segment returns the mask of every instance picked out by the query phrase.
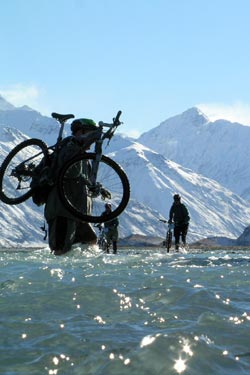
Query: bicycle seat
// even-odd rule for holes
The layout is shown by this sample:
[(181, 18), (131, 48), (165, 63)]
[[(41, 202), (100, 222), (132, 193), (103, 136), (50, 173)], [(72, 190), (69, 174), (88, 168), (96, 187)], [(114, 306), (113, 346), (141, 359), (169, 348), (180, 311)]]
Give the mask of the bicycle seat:
[(76, 117), (72, 114), (68, 114), (64, 115), (65, 114), (60, 114), (53, 112), (51, 115), (52, 117), (61, 122), (66, 122), (67, 120)]

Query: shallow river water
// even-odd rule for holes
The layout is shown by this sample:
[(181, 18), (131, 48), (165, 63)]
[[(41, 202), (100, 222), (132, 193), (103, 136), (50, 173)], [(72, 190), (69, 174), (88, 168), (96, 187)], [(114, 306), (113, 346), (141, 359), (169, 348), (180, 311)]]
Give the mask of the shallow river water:
[(76, 248), (67, 255), (59, 257), (53, 256), (48, 249), (0, 249), (1, 266), (0, 281), (0, 375), (38, 375), (42, 374), (73, 375), (109, 375), (113, 374), (146, 375), (169, 375), (174, 374), (197, 375), (250, 375), (250, 280), (249, 276), (250, 252), (246, 250), (230, 251), (207, 251), (193, 250), (186, 254), (175, 253), (166, 254), (163, 249), (123, 249), (116, 255), (104, 255), (95, 248), (85, 249)]

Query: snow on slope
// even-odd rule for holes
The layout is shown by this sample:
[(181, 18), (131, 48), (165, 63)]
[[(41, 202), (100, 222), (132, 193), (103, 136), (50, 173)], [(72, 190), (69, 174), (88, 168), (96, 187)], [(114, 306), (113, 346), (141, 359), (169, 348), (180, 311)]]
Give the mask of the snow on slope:
[[(9, 103), (0, 96), (0, 129), (4, 127), (9, 127), (17, 129), (23, 133), (29, 135), (30, 138), (42, 138), (47, 144), (51, 145), (55, 143), (58, 135), (59, 127), (58, 123), (54, 119), (49, 117), (43, 116), (38, 112), (26, 106), (18, 108)], [(68, 125), (65, 125), (65, 131), (69, 130)]]
[(109, 154), (112, 157), (122, 165), (128, 175), (131, 185), (131, 194), (133, 198), (149, 207), (156, 209), (162, 215), (167, 217), (173, 200), (173, 195), (176, 191), (181, 194), (183, 198), (183, 202), (186, 203), (191, 215), (190, 234), (192, 231), (192, 236), (201, 237), (213, 235), (232, 237), (238, 236), (246, 225), (250, 222), (250, 207), (247, 207), (245, 201), (235, 194), (220, 185), (215, 181), (198, 174), (172, 161), (166, 159), (161, 155), (138, 143), (134, 142), (128, 147)]
[[(189, 241), (212, 235), (216, 235), (232, 237), (237, 237), (250, 222), (250, 214), (245, 201), (220, 185), (216, 182), (178, 164), (121, 134), (117, 134), (111, 141), (109, 146), (104, 149), (104, 153), (108, 154), (120, 163), (127, 173), (131, 184), (131, 194), (132, 198), (126, 210), (120, 217), (120, 227), (121, 237), (133, 234), (164, 236), (167, 227), (158, 220), (161, 215), (167, 219), (173, 193), (178, 191), (182, 196), (191, 213), (191, 223), (189, 235)], [(0, 102), (0, 163), (10, 150), (17, 144), (29, 136), (44, 139), (44, 129), (46, 129), (47, 142), (51, 144), (55, 142), (58, 128), (53, 132), (49, 118), (42, 116), (37, 112), (25, 107), (18, 109), (8, 103), (4, 103), (5, 109), (1, 111), (1, 99)], [(24, 243), (37, 244), (43, 243), (40, 227), (43, 223), (43, 209), (36, 206), (29, 200), (23, 204), (13, 207), (7, 206), (0, 202), (0, 212), (1, 246), (7, 243), (12, 245)], [(186, 114), (187, 118), (192, 118), (193, 129), (198, 133), (208, 124), (208, 120), (200, 112), (197, 117), (197, 111), (189, 110)], [(156, 148), (164, 147), (164, 142), (172, 141), (172, 152), (176, 151), (176, 143), (173, 138), (161, 135), (158, 139), (157, 130), (152, 139), (156, 138), (161, 141)], [(23, 116), (27, 120), (21, 121), (23, 112), (34, 112), (39, 119), (39, 126), (34, 127), (33, 117)], [(191, 152), (182, 155), (192, 159), (193, 154), (201, 158), (196, 151), (196, 147), (191, 146)], [(176, 134), (176, 127), (180, 123), (179, 118), (174, 121), (172, 137)], [(179, 133), (186, 137), (191, 132), (187, 125), (186, 134), (180, 126)], [(13, 112), (14, 116), (10, 123), (5, 112)], [(12, 127), (13, 122), (17, 126), (18, 130)], [(189, 122), (185, 120), (181, 126)], [(8, 119), (3, 123), (2, 118)]]
[(40, 228), (44, 223), (42, 208), (34, 207), (30, 199), (26, 202), (15, 206), (6, 205), (0, 201), (0, 226), (1, 230), (0, 243), (0, 247), (35, 246), (40, 246), (45, 247), (47, 242), (43, 242), (43, 238), (44, 234)]
[[(46, 246), (47, 242), (43, 242), (43, 233), (40, 228), (44, 223), (43, 207), (38, 207), (32, 203), (31, 198), (25, 202), (19, 205), (11, 206), (0, 202), (0, 247), (33, 246)], [(128, 236), (132, 233), (136, 233), (144, 235), (152, 235), (164, 237), (166, 230), (165, 226), (159, 222), (159, 213), (155, 210), (144, 205), (132, 199), (129, 204), (126, 210), (120, 217), (120, 226), (119, 230), (121, 238)], [(9, 152), (18, 144), (29, 137), (14, 128), (9, 128), (2, 127), (0, 130), (0, 165)]]
[(218, 120), (214, 122), (210, 122), (206, 116), (197, 108), (191, 108), (183, 113), (173, 117), (163, 122), (158, 126), (143, 134), (138, 141), (170, 159), (203, 175), (216, 180), (222, 185), (245, 198), (250, 198), (250, 127), (244, 126), (240, 124), (222, 120)]
[[(161, 155), (136, 142), (129, 141), (130, 146), (124, 148), (123, 137), (116, 136), (115, 148), (119, 150), (108, 154), (122, 165), (128, 175), (131, 186), (131, 200), (126, 210), (120, 217), (120, 232), (122, 237), (134, 234), (164, 236), (167, 227), (158, 221), (160, 217), (168, 218), (169, 209), (172, 203), (172, 194), (177, 191), (181, 194), (190, 211), (191, 217), (191, 222), (189, 236), (189, 241), (211, 235), (218, 235), (232, 237), (238, 236), (250, 220), (250, 211), (246, 208), (243, 200), (215, 182), (185, 168), (172, 161), (166, 159)], [(21, 241), (29, 241), (33, 243), (41, 241), (42, 234), (39, 228), (43, 221), (43, 210), (35, 206), (29, 199), (26, 203), (16, 206), (17, 210), (12, 207), (1, 204), (0, 222), (9, 243), (17, 243)], [(8, 129), (3, 133), (7, 142), (0, 142), (0, 154), (4, 155), (26, 136), (12, 129)], [(13, 236), (7, 229), (12, 222), (15, 229), (23, 234)], [(25, 230), (29, 225), (33, 226), (34, 231), (27, 232), (28, 238), (23, 237)], [(118, 144), (121, 138), (120, 147)]]

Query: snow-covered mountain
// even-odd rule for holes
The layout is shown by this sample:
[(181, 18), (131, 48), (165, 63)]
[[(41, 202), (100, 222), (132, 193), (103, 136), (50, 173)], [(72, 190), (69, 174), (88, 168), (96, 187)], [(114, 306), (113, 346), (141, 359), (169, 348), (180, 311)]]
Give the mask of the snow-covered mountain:
[(170, 159), (205, 176), (213, 179), (217, 181), (222, 185), (245, 198), (250, 199), (250, 127), (239, 124), (223, 120), (219, 120), (212, 122), (197, 108), (191, 108), (183, 113), (173, 117), (163, 122), (158, 126), (141, 135), (138, 141)]
[[(164, 237), (167, 227), (159, 221), (160, 217), (168, 217), (169, 209), (172, 203), (172, 194), (178, 192), (182, 195), (183, 201), (188, 206), (191, 216), (191, 223), (188, 238), (191, 241), (212, 235), (223, 236), (234, 238), (239, 236), (250, 221), (250, 209), (244, 200), (221, 185), (217, 182), (186, 168), (155, 151), (126, 136), (117, 134), (111, 141), (109, 146), (104, 149), (104, 153), (115, 159), (125, 170), (129, 178), (131, 186), (131, 199), (125, 211), (120, 217), (120, 236), (124, 237), (134, 234), (149, 236)], [(47, 129), (47, 143), (53, 144), (57, 136), (57, 128), (52, 132), (54, 122), (50, 119), (26, 107), (16, 108), (1, 98), (0, 103), (0, 164), (9, 151), (17, 144), (29, 136), (44, 139), (44, 129)], [(15, 246), (28, 243), (33, 246), (42, 243), (43, 234), (39, 227), (43, 225), (43, 209), (36, 206), (29, 200), (17, 206), (8, 206), (0, 202), (0, 246)], [(198, 127), (207, 123), (202, 114), (196, 117), (197, 111), (192, 111), (194, 116), (193, 123)], [(24, 114), (19, 116), (26, 121), (18, 120), (19, 113), (32, 112), (34, 116), (30, 118)], [(10, 124), (5, 112), (16, 112)], [(34, 126), (34, 118), (39, 119), (39, 126)], [(193, 147), (194, 153), (197, 147)]]
[(55, 143), (58, 135), (59, 127), (58, 123), (52, 118), (41, 115), (39, 112), (32, 109), (27, 106), (25, 106), (18, 108), (9, 103), (0, 95), (0, 129), (4, 127), (8, 127), (15, 128), (32, 138), (40, 137), (47, 143), (51, 145)]
[(245, 200), (223, 187), (215, 181), (196, 173), (189, 169), (185, 168), (144, 146), (134, 141), (130, 146), (123, 148), (118, 151), (109, 154), (109, 156), (115, 159), (125, 170), (129, 178), (131, 186), (131, 196), (145, 205), (155, 209), (163, 216), (167, 218), (173, 199), (173, 195), (176, 191), (181, 194), (183, 203), (186, 203), (191, 215), (190, 233), (193, 238), (209, 236), (214, 235), (215, 231), (220, 236), (234, 237), (238, 235), (250, 221), (250, 206), (247, 206)]
[[(9, 246), (7, 247), (26, 246), (46, 246), (46, 242), (43, 241), (44, 232), (40, 229), (44, 224), (43, 211), (43, 207), (36, 207), (30, 199), (23, 203), (15, 206), (7, 205), (0, 201), (0, 247)], [(22, 113), (26, 111), (30, 112), (30, 108), (24, 107), (20, 109), (16, 108), (0, 97), (0, 165), (9, 152), (18, 144), (24, 140), (31, 137), (26, 134), (31, 134), (32, 137), (44, 139), (44, 131), (47, 129), (46, 139), (48, 144), (53, 144), (56, 139), (58, 130), (55, 127), (53, 132), (49, 130), (53, 128), (53, 123), (50, 123), (50, 119), (41, 115), (34, 110), (32, 119)], [(132, 233), (136, 233), (147, 236), (153, 235), (163, 237), (166, 229), (161, 222), (159, 226), (159, 212), (135, 200), (131, 199), (126, 211), (121, 215), (120, 236), (124, 237), (128, 236)], [(112, 139), (114, 147), (119, 149), (131, 143), (132, 142), (122, 135)], [(7, 111), (12, 111), (12, 117), (9, 123), (10, 116), (5, 115)], [(35, 117), (39, 122), (39, 126), (33, 127)], [(19, 112), (22, 119), (27, 119), (22, 122), (19, 117)], [(140, 218), (143, 218), (143, 226)]]

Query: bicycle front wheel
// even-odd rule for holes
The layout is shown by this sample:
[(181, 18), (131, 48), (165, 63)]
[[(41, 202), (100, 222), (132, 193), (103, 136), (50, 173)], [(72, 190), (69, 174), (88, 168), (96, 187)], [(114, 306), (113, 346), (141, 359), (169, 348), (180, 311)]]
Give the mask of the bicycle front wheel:
[(15, 147), (7, 156), (3, 162), (0, 169), (0, 200), (9, 205), (15, 205), (23, 202), (33, 195), (30, 187), (31, 179), (32, 181), (33, 172), (37, 165), (41, 162), (42, 158), (48, 156), (48, 149), (46, 144), (42, 140), (33, 138), (35, 139), (29, 139), (24, 141)]
[[(96, 157), (96, 153), (85, 153), (77, 156), (68, 161), (60, 171), (58, 178), (58, 190), (59, 196), (63, 204), (68, 211), (77, 218), (85, 222), (96, 223), (105, 222), (113, 219), (121, 214), (128, 204), (130, 196), (130, 187), (128, 179), (122, 168), (114, 161), (108, 157), (103, 155), (99, 163), (95, 189), (91, 191), (91, 169)], [(70, 177), (74, 175), (75, 171), (81, 170), (82, 166), (88, 166), (89, 172), (89, 177), (85, 177), (87, 195), (88, 199), (91, 203), (91, 209), (87, 212), (82, 209), (83, 205), (79, 201), (79, 197), (75, 198), (74, 194), (71, 194), (73, 189), (68, 189)], [(104, 208), (104, 203), (110, 203), (112, 207), (112, 211), (106, 215), (102, 215)], [(74, 178), (72, 178), (72, 183), (74, 183)], [(82, 199), (86, 199), (85, 195)]]
[(101, 245), (101, 250), (105, 253), (107, 253), (109, 248), (108, 245), (108, 243), (106, 239), (103, 239)]
[(172, 245), (172, 232), (170, 230), (167, 232), (166, 239), (166, 244), (167, 252), (169, 252)]

